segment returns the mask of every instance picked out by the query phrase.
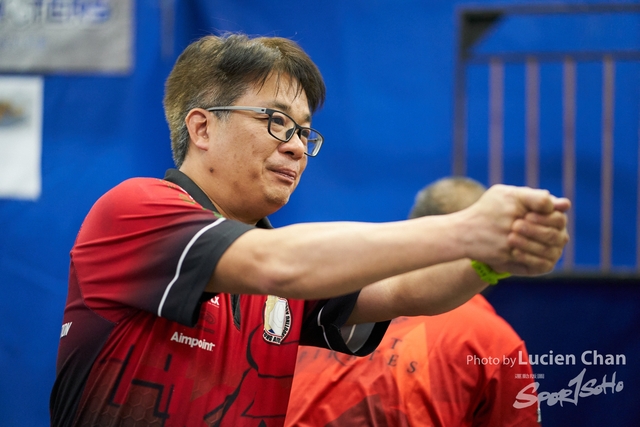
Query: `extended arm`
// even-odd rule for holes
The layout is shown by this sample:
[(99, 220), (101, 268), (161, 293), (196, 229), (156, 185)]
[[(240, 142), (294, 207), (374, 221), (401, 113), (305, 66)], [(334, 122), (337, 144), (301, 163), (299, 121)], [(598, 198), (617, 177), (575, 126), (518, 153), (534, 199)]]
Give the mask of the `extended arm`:
[[(356, 306), (349, 320), (348, 324), (354, 324), (378, 321), (392, 318), (402, 315), (434, 315), (448, 311), (462, 304), (488, 286), (471, 267), (470, 259), (466, 258), (441, 264), (392, 277), (365, 287), (361, 292)], [(546, 268), (547, 263), (554, 265), (568, 239), (565, 229), (566, 225), (566, 217), (562, 210), (566, 210), (565, 201), (558, 201), (557, 210), (546, 216), (529, 212), (524, 218), (516, 220), (513, 227), (515, 231), (511, 233), (508, 240), (512, 243), (512, 251), (504, 264), (492, 264), (499, 271), (509, 271), (523, 275), (535, 275), (534, 271)]]
[[(237, 239), (222, 256), (207, 290), (213, 292), (273, 294), (285, 297), (307, 299), (325, 298), (355, 291), (375, 283), (365, 294), (376, 288), (383, 294), (390, 292), (397, 296), (405, 293), (407, 285), (446, 289), (443, 306), (452, 308), (482, 289), (483, 284), (473, 277), (474, 272), (459, 260), (476, 259), (487, 263), (499, 271), (508, 271), (514, 274), (534, 275), (549, 272), (558, 260), (568, 239), (565, 228), (566, 218), (562, 212), (570, 207), (567, 199), (556, 199), (545, 191), (495, 185), (475, 204), (468, 209), (448, 215), (428, 217), (390, 223), (317, 223), (293, 225), (274, 230), (252, 230)], [(426, 271), (426, 267), (449, 262), (455, 263)], [(445, 275), (452, 281), (442, 281)], [(361, 309), (368, 311), (366, 303)]]
[(457, 243), (456, 232), (463, 224), (457, 225), (457, 218), (434, 217), (380, 224), (345, 222), (298, 224), (271, 230), (252, 230), (237, 239), (224, 254), (216, 269), (208, 290), (218, 292), (261, 294), (272, 294), (284, 297), (304, 299), (321, 299), (356, 291), (371, 283), (429, 265), (437, 264), (465, 256), (463, 246)]

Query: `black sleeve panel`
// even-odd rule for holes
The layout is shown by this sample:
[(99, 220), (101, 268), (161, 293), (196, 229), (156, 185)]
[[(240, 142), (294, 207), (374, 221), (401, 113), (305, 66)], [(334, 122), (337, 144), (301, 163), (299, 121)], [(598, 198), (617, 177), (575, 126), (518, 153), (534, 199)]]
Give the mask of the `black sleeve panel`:
[(169, 292), (166, 301), (161, 309), (159, 314), (166, 318), (193, 327), (197, 322), (203, 294), (221, 256), (237, 238), (255, 227), (234, 221), (225, 220), (218, 225), (210, 228), (197, 238), (187, 252)]
[(377, 322), (365, 343), (361, 348), (354, 352), (349, 349), (342, 336), (341, 330), (350, 316), (357, 301), (359, 292), (317, 302), (305, 320), (299, 344), (326, 348), (346, 354), (361, 356), (369, 354), (378, 346), (386, 331), (390, 321)]

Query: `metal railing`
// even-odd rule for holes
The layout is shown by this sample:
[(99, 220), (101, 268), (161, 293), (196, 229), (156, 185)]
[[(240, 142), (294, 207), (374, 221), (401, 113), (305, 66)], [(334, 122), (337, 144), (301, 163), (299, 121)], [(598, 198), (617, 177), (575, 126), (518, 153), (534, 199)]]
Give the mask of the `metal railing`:
[[(475, 53), (473, 47), (480, 38), (504, 19), (514, 15), (585, 14), (640, 13), (640, 4), (538, 4), (498, 7), (462, 7), (457, 10), (458, 40), (454, 87), (454, 115), (452, 171), (454, 175), (465, 175), (467, 171), (467, 67), (472, 64), (485, 64), (488, 68), (488, 182), (492, 184), (503, 182), (504, 121), (505, 63), (524, 64), (525, 98), (525, 181), (527, 186), (538, 187), (540, 180), (540, 64), (549, 62), (562, 63), (562, 183), (563, 195), (574, 200), (576, 191), (576, 63), (588, 61), (602, 62), (602, 113), (600, 197), (600, 255), (599, 272), (607, 273), (612, 271), (612, 210), (613, 205), (615, 89), (616, 63), (620, 61), (640, 61), (640, 50), (589, 50), (588, 46), (577, 51), (546, 52), (542, 51)], [(562, 268), (566, 273), (578, 271), (575, 260), (575, 239), (571, 239), (563, 255)], [(636, 273), (640, 272), (640, 169), (638, 175), (638, 194), (636, 210)], [(569, 233), (574, 236), (575, 215), (582, 214), (572, 209), (569, 213)], [(640, 131), (637, 139), (640, 144)]]

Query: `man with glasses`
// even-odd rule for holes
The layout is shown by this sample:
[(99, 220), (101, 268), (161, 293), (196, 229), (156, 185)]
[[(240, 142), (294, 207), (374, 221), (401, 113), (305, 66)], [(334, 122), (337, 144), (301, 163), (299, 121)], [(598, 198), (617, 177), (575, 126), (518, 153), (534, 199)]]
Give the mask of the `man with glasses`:
[(571, 203), (540, 190), (502, 186), (491, 187), (479, 202), (461, 214), (383, 224), (344, 222), (301, 224), (272, 229), (266, 217), (286, 205), (310, 159), (324, 144), (320, 133), (311, 128), (311, 116), (324, 102), (325, 87), (317, 67), (295, 42), (280, 38), (249, 38), (241, 34), (198, 39), (181, 54), (166, 82), (164, 103), (176, 169), (169, 170), (164, 179), (132, 178), (101, 196), (85, 219), (71, 252), (68, 299), (63, 319), (56, 378), (51, 397), (52, 426), (152, 425), (283, 426), (299, 344), (308, 344), (360, 356), (374, 351), (391, 319), (399, 315), (431, 314), (453, 309), (505, 274), (537, 275), (552, 270), (567, 240), (565, 211)]

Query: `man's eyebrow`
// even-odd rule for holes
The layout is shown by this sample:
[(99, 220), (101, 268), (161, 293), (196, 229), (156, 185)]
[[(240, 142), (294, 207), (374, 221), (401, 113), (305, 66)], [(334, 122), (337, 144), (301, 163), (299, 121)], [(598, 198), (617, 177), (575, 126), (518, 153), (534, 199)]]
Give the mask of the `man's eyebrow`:
[[(284, 104), (278, 101), (274, 101), (269, 104), (270, 105), (271, 105), (273, 109), (276, 109), (284, 112), (290, 115), (292, 114), (290, 106), (288, 104)], [(304, 117), (303, 118), (302, 123), (311, 123), (311, 116), (312, 115), (308, 114)]]

